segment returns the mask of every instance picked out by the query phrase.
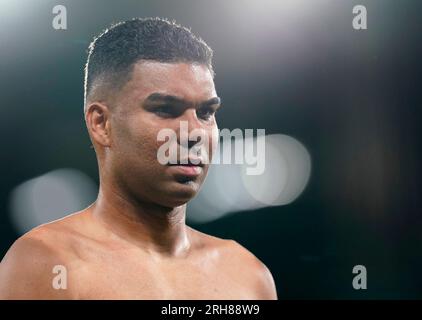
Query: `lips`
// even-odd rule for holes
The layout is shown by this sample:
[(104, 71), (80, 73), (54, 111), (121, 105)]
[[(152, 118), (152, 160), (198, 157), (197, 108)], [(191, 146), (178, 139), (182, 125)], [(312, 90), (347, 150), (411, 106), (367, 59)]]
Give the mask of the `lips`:
[(195, 178), (201, 174), (203, 170), (204, 163), (198, 158), (190, 158), (187, 160), (181, 161), (176, 164), (169, 164), (169, 166), (176, 176), (181, 177), (191, 178)]
[(169, 166), (196, 166), (203, 167), (204, 165), (204, 161), (201, 159), (203, 158), (188, 158), (190, 159), (186, 159), (178, 161), (176, 164), (169, 164)]
[(170, 165), (171, 169), (175, 172), (176, 175), (182, 175), (188, 177), (194, 177), (199, 176), (202, 172), (202, 167), (198, 165)]

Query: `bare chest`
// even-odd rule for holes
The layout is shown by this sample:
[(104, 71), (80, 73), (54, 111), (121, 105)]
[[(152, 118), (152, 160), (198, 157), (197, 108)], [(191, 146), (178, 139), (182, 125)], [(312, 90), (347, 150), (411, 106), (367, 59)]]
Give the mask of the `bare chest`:
[(74, 275), (75, 284), (77, 287), (77, 291), (82, 299), (254, 299), (254, 293), (251, 289), (246, 276), (242, 273), (241, 266), (226, 265), (222, 262), (205, 260), (201, 261), (192, 260), (182, 261), (172, 261), (157, 263), (150, 261), (138, 261), (134, 259), (111, 259), (104, 263), (90, 263), (83, 267), (79, 275)]

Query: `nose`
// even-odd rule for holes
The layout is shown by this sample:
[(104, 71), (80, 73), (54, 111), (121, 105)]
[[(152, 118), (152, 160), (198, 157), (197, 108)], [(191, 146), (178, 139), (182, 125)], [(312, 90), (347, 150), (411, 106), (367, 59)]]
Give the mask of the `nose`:
[[(204, 129), (204, 124), (198, 118), (195, 108), (188, 108), (180, 117), (178, 140), (179, 144), (185, 146), (190, 149), (197, 144), (202, 144), (204, 139), (196, 139), (198, 134), (205, 135), (206, 133)], [(196, 134), (194, 136), (193, 140), (189, 139), (189, 138), (194, 130)]]

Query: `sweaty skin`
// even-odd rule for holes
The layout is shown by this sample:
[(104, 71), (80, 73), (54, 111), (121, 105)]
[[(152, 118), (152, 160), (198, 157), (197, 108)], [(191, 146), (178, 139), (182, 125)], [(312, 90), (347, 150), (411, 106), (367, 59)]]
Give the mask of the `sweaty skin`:
[[(217, 238), (197, 231), (185, 224), (186, 203), (196, 195), (207, 174), (208, 163), (197, 169), (197, 176), (184, 177), (183, 167), (161, 165), (157, 160), (157, 151), (164, 142), (156, 141), (159, 129), (170, 128), (179, 134), (179, 121), (188, 121), (189, 131), (200, 128), (208, 137), (209, 143), (218, 138), (214, 112), (218, 104), (204, 110), (203, 103), (217, 97), (212, 76), (207, 66), (188, 63), (163, 63), (151, 61), (140, 61), (135, 64), (130, 80), (118, 90), (103, 92), (99, 89), (86, 100), (85, 118), (89, 134), (95, 148), (99, 165), (100, 183), (98, 198), (90, 207), (61, 219), (35, 228), (18, 239), (9, 250), (0, 265), (0, 299), (278, 299), (274, 281), (269, 269), (255, 256), (235, 241)], [(178, 98), (175, 106), (170, 100), (150, 99), (152, 93), (154, 97), (172, 96)], [(53, 286), (58, 276), (67, 278), (58, 289)], [(64, 266), (65, 273), (52, 273), (56, 265)]]

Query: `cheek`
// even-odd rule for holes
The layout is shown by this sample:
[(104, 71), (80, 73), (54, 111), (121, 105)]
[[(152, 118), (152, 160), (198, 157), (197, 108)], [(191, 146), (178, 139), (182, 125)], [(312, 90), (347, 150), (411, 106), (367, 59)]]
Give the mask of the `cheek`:
[(137, 120), (133, 118), (129, 118), (123, 123), (119, 123), (116, 130), (115, 129), (114, 139), (117, 151), (121, 157), (129, 161), (132, 159), (139, 163), (152, 162), (156, 159), (157, 148), (158, 148), (156, 128), (145, 122)]
[(217, 125), (215, 125), (209, 133), (209, 144), (208, 149), (210, 153), (209, 155), (210, 159), (211, 160), (217, 149), (219, 140), (219, 134)]

